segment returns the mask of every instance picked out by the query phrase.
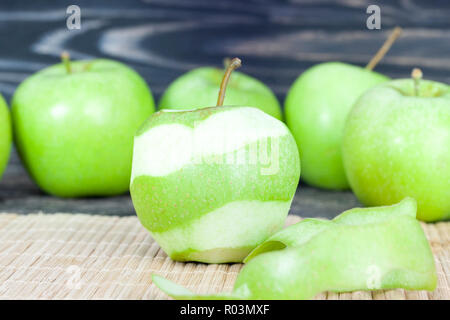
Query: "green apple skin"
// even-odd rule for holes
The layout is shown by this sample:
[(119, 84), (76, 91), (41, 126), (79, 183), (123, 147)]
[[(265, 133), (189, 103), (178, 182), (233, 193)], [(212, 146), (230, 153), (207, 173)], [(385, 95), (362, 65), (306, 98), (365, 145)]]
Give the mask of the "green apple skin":
[[(215, 105), (217, 101), (218, 89), (223, 78), (224, 70), (211, 67), (202, 67), (190, 71), (184, 74), (171, 83), (159, 101), (159, 109), (169, 109), (184, 110)], [(248, 106), (255, 107), (282, 121), (282, 114), (280, 105), (275, 95), (267, 86), (257, 79), (240, 72), (234, 71), (231, 76), (230, 80), (227, 87), (224, 105), (230, 106), (234, 105), (241, 106), (243, 105)]]
[(347, 175), (352, 189), (360, 201), (367, 206), (386, 205), (394, 203), (406, 196), (414, 197), (418, 203), (418, 218), (429, 222), (450, 218), (450, 86), (437, 82), (421, 80), (418, 97), (413, 94), (413, 79), (400, 79), (383, 84), (368, 91), (357, 101), (349, 115), (345, 127), (343, 139), (343, 159)]
[(349, 188), (342, 162), (341, 151), (341, 141), (345, 120), (353, 104), (364, 91), (380, 83), (389, 80), (384, 75), (356, 66), (338, 62), (328, 62), (314, 66), (303, 73), (294, 83), (288, 93), (285, 103), (285, 114), (286, 122), (297, 143), (302, 161), (302, 179), (310, 185), (322, 188), (337, 190)]
[[(347, 217), (342, 220), (338, 216), (319, 232), (312, 233), (309, 239), (298, 232), (302, 222), (284, 230), (284, 236), (279, 239), (268, 239), (275, 242), (287, 237), (288, 242), (280, 242), (287, 248), (257, 255), (248, 262), (239, 275), (235, 283), (235, 292), (243, 292), (244, 287), (249, 293), (251, 299), (311, 299), (317, 294), (324, 291), (343, 292), (359, 290), (372, 290), (402, 288), (409, 290), (435, 290), (437, 278), (434, 260), (429, 244), (419, 223), (416, 219), (416, 206), (413, 198), (392, 207), (380, 207), (353, 209), (351, 213), (344, 213)], [(292, 241), (296, 236), (300, 238), (298, 242)], [(381, 212), (381, 217), (377, 217), (377, 212)]]
[(109, 196), (123, 193), (128, 190), (131, 170), (133, 136), (142, 123), (155, 111), (154, 102), (151, 93), (144, 80), (133, 70), (121, 63), (105, 59), (71, 62), (72, 73), (68, 74), (63, 64), (58, 64), (42, 70), (29, 77), (17, 88), (12, 101), (12, 116), (15, 140), (20, 156), (28, 171), (39, 187), (48, 193), (64, 197), (97, 196)]
[(12, 141), (12, 133), (10, 116), (8, 108), (5, 101), (0, 94), (0, 180), (8, 163), (10, 154)]
[(169, 295), (177, 299), (310, 299), (322, 291), (344, 292), (362, 290), (373, 290), (403, 288), (409, 290), (435, 290), (437, 278), (434, 260), (429, 244), (419, 222), (415, 219), (417, 207), (416, 202), (413, 198), (407, 198), (393, 206), (350, 209), (332, 220), (306, 219), (275, 234), (258, 246), (246, 259), (246, 264), (239, 274), (234, 285), (233, 292), (214, 295), (201, 295), (193, 293), (159, 276), (153, 275), (153, 282)]
[[(137, 133), (134, 142), (133, 164), (130, 191), (134, 206), (141, 222), (151, 233), (154, 239), (172, 259), (182, 261), (196, 261), (212, 263), (240, 262), (255, 247), (273, 233), (282, 228), (298, 183), (300, 172), (300, 164), (296, 143), (285, 124), (256, 108), (232, 106), (228, 107), (215, 107), (186, 111), (161, 110), (153, 115)], [(263, 160), (259, 155), (257, 160), (251, 161), (253, 150), (269, 155), (270, 161)]]

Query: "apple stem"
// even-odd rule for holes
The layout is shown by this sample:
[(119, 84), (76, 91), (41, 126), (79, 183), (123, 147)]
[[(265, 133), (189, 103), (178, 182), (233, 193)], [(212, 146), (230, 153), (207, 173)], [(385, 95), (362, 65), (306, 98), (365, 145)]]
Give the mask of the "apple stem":
[(411, 76), (414, 82), (414, 92), (415, 96), (419, 96), (419, 87), (420, 81), (422, 78), (423, 74), (420, 68), (414, 68), (411, 73)]
[(71, 73), (72, 72), (70, 62), (70, 56), (68, 52), (67, 51), (63, 51), (61, 54), (61, 58), (62, 62), (64, 65), (66, 69), (67, 73)]
[(400, 35), (403, 29), (397, 26), (393, 30), (388, 38), (377, 52), (370, 61), (365, 68), (369, 70), (373, 70), (378, 63), (385, 55), (389, 50), (392, 45)]
[(233, 58), (226, 67), (225, 73), (222, 80), (220, 87), (217, 103), (217, 106), (222, 106), (225, 98), (225, 93), (228, 82), (232, 71), (240, 67), (241, 65), (241, 60), (238, 58)]
[(223, 59), (223, 65), (225, 70), (226, 72), (226, 70), (230, 64), (231, 62), (231, 58), (227, 57)]

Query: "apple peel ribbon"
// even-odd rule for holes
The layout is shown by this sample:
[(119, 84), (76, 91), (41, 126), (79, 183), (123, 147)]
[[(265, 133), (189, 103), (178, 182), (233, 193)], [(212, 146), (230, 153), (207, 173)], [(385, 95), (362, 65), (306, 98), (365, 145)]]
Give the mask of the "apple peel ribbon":
[(413, 198), (406, 198), (397, 204), (390, 206), (362, 208), (355, 208), (344, 212), (332, 220), (309, 218), (282, 230), (270, 237), (251, 252), (244, 261), (246, 264), (237, 277), (233, 292), (207, 295), (196, 294), (160, 276), (153, 275), (153, 281), (163, 292), (176, 299), (190, 299), (197, 300), (208, 299), (312, 299), (317, 294), (324, 291), (345, 292), (360, 290), (373, 290), (402, 288), (410, 290), (435, 290), (437, 279), (433, 256), (429, 244), (419, 223), (416, 219), (417, 204)]

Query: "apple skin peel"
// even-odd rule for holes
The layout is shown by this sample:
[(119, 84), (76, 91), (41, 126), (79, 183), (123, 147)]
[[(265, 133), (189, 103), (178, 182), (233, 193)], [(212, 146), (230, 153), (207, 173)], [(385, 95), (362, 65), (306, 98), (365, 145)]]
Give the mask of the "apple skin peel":
[(295, 141), (284, 123), (253, 107), (232, 107), (220, 106), (191, 111), (167, 112), (163, 110), (156, 113), (144, 124), (135, 137), (130, 191), (137, 214), (142, 224), (149, 230), (156, 241), (172, 259), (180, 261), (197, 261), (211, 263), (241, 262), (250, 251), (268, 237), (282, 228), (297, 186), (300, 174), (300, 161)]
[(159, 288), (172, 297), (178, 299), (312, 299), (317, 294), (324, 291), (344, 292), (359, 290), (372, 290), (402, 288), (410, 290), (435, 290), (437, 279), (433, 256), (427, 240), (421, 227), (415, 216), (417, 207), (415, 200), (411, 198), (406, 198), (398, 204), (384, 207), (358, 208), (346, 211), (331, 221), (318, 219), (306, 219), (275, 234), (254, 249), (246, 259), (246, 264), (238, 276), (232, 293), (212, 295), (198, 295), (159, 276), (153, 274), (153, 281)]

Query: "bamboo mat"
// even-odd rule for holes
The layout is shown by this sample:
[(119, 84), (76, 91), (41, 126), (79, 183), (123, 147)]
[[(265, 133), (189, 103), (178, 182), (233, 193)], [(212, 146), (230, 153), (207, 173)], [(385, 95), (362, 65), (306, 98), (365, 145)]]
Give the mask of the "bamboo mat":
[[(113, 217), (76, 214), (36, 214), (30, 215), (0, 214), (0, 299), (165, 299), (169, 298), (151, 283), (151, 273), (158, 273), (196, 292), (208, 293), (232, 290), (234, 281), (242, 265), (238, 264), (212, 265), (174, 262), (169, 259), (140, 224), (136, 217)], [(450, 223), (422, 224), (431, 244), (435, 258), (438, 276), (438, 287), (434, 292), (394, 290), (386, 291), (318, 294), (317, 299), (450, 299)], [(286, 224), (293, 224), (301, 219), (297, 217), (289, 216)]]

